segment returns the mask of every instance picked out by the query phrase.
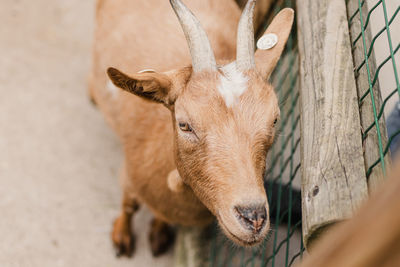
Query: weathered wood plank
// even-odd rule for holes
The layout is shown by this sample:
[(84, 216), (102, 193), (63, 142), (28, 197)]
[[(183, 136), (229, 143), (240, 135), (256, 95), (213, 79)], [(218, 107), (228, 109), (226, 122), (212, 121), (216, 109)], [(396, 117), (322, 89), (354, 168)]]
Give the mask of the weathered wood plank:
[(300, 85), (301, 130), (302, 186), (303, 234), (304, 242), (307, 248), (329, 225), (350, 217), (368, 195), (361, 141), (360, 121), (357, 101), (358, 101), (352, 61), (345, 0), (297, 0), (297, 21), (299, 44), (300, 68)]
[[(362, 37), (358, 38), (361, 33), (361, 26), (360, 17), (359, 13), (353, 19), (350, 25), (350, 36), (351, 42), (355, 44), (352, 50), (353, 56), (353, 60), (355, 68), (359, 66), (365, 61), (364, 46)], [(378, 133), (376, 127), (375, 127), (369, 131), (363, 144), (364, 152), (365, 166), (366, 170), (378, 159), (380, 158), (379, 149)], [(374, 121), (373, 108), (371, 95), (368, 95), (363, 101), (360, 107), (360, 114), (362, 129), (365, 131)], [(357, 90), (359, 98), (369, 90), (368, 74), (366, 64), (357, 73), (356, 78)], [(384, 180), (384, 173), (382, 168), (379, 163), (372, 171), (368, 179), (368, 186), (370, 192), (376, 189)], [(378, 79), (372, 88), (376, 109), (378, 113), (382, 105), (382, 100), (379, 82)], [(379, 121), (382, 144), (384, 149), (388, 140), (384, 114)], [(349, 19), (359, 8), (359, 1), (354, 0), (347, 3), (347, 14)], [(372, 49), (372, 53), (368, 59), (370, 74), (375, 76), (376, 70), (375, 54)], [(365, 39), (368, 52), (371, 42), (371, 36), (370, 27), (365, 28)], [(363, 23), (365, 24), (368, 13), (368, 1), (365, 1), (362, 9)], [(384, 158), (384, 162), (386, 169), (390, 164), (390, 156), (388, 153)]]
[(400, 161), (397, 161), (394, 165), (393, 171), (389, 174), (387, 179), (384, 184), (372, 194), (370, 198), (357, 213), (355, 217), (341, 224), (336, 226), (320, 240), (313, 250), (311, 254), (302, 261), (303, 262), (296, 267), (378, 267), (376, 266), (396, 267), (400, 266), (400, 212), (399, 214), (400, 206)]

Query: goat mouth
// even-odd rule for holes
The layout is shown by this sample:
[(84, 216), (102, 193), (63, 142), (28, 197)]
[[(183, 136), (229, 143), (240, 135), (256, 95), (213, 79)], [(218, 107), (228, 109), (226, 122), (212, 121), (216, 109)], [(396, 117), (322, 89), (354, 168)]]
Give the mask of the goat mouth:
[(239, 237), (230, 231), (230, 230), (224, 223), (221, 217), (218, 212), (218, 216), (217, 216), (219, 224), (220, 224), (222, 229), (227, 232), (230, 237), (232, 237), (233, 241), (244, 246), (253, 246), (261, 242), (263, 238), (261, 237), (262, 235), (253, 236), (251, 239), (246, 239), (248, 240)]

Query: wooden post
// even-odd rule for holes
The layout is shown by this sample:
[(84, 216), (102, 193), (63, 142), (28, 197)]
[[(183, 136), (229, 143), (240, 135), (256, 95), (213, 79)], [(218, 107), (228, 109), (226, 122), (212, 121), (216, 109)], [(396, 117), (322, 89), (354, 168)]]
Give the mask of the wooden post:
[(302, 189), (303, 231), (304, 244), (308, 248), (319, 235), (329, 226), (334, 223), (350, 217), (368, 195), (361, 139), (361, 133), (356, 84), (353, 71), (353, 65), (350, 44), (345, 0), (297, 0), (297, 18), (300, 65), (300, 89), (301, 127)]
[(314, 267), (318, 266), (329, 267), (365, 267), (388, 266), (395, 267), (400, 266), (400, 212), (400, 162), (396, 161), (393, 169), (388, 178), (380, 188), (372, 194), (370, 200), (366, 203), (362, 207), (353, 218), (340, 225), (338, 225), (319, 241), (317, 245), (310, 255), (303, 260), (297, 267)]
[[(363, 144), (364, 148), (364, 152), (365, 166), (366, 170), (378, 159), (380, 158), (378, 135), (376, 127), (375, 127), (369, 131)], [(371, 97), (369, 94), (363, 101), (360, 107), (360, 113), (362, 129), (365, 131), (374, 121), (373, 109)], [(366, 92), (369, 90), (368, 73), (365, 65), (358, 71), (356, 79), (357, 85), (357, 90), (359, 98)], [(382, 183), (384, 179), (384, 174), (382, 168), (379, 163), (372, 171), (368, 179), (368, 184), (370, 192), (377, 188), (378, 185)], [(359, 66), (365, 61), (364, 46), (362, 36), (353, 46), (353, 60), (355, 68)], [(361, 33), (361, 27), (360, 16), (359, 13), (352, 19), (350, 26), (350, 36), (352, 44)], [(372, 88), (376, 109), (378, 113), (382, 105), (382, 99), (378, 79)], [(384, 115), (382, 117), (379, 121), (380, 130), (383, 150), (387, 144), (387, 133)], [(359, 8), (358, 1), (353, 0), (347, 2), (347, 14), (349, 19)], [(371, 80), (376, 72), (375, 56), (372, 49), (372, 53), (368, 59), (370, 73), (371, 73)], [(370, 26), (365, 29), (365, 35), (367, 50), (368, 51), (371, 40)], [(368, 1), (365, 1), (362, 9), (363, 23), (365, 24), (368, 13)], [(388, 152), (384, 159), (384, 163), (386, 168), (390, 165), (390, 156)]]

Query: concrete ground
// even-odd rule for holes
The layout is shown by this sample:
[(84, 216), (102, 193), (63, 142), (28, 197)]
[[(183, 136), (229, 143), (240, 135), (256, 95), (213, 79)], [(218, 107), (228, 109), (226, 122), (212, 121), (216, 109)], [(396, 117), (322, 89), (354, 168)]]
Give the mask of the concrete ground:
[(137, 249), (133, 259), (116, 259), (109, 236), (112, 221), (118, 213), (121, 196), (118, 179), (118, 171), (121, 160), (120, 146), (116, 138), (106, 125), (100, 113), (89, 103), (86, 93), (86, 83), (91, 57), (91, 44), (94, 20), (94, 0), (1, 0), (0, 5), (0, 55), (0, 263), (1, 267), (20, 266), (26, 267), (33, 266), (170, 266), (172, 262), (172, 252), (154, 260), (150, 253), (147, 237), (150, 215), (148, 211), (141, 211), (136, 218)]

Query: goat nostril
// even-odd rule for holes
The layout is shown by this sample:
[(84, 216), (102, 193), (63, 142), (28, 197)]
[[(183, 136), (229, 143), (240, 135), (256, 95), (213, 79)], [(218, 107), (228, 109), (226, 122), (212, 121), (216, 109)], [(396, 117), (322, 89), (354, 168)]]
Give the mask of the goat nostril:
[(266, 213), (266, 209), (264, 205), (258, 205), (256, 206), (248, 206), (244, 207), (240, 206), (235, 207), (235, 209), (238, 215), (240, 221), (246, 228), (255, 232), (258, 232), (263, 226), (266, 220), (267, 215)]

